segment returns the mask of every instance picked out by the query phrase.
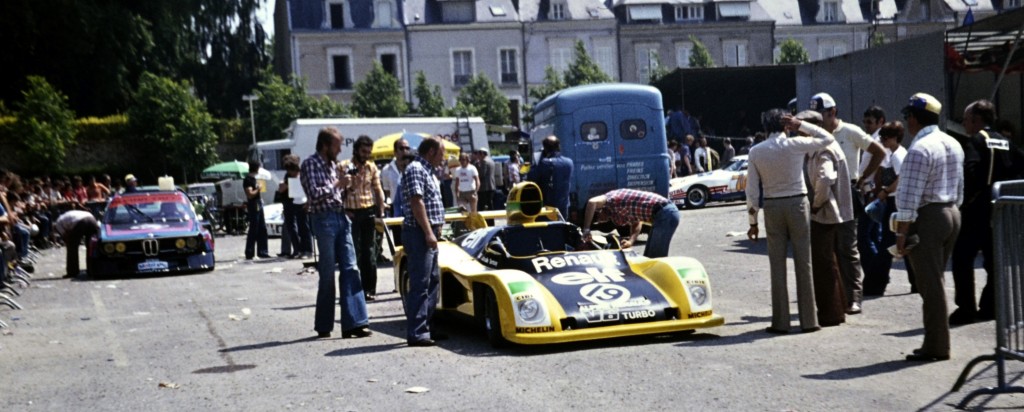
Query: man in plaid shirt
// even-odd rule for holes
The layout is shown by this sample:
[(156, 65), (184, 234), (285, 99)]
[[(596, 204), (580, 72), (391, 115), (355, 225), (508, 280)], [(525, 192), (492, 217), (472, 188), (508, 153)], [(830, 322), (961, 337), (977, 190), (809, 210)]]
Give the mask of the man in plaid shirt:
[[(900, 169), (900, 179), (896, 195), (896, 246), (900, 255), (907, 255), (914, 269), (918, 289), (923, 300), (924, 324), (924, 340), (921, 348), (906, 356), (907, 361), (936, 361), (950, 359), (950, 340), (947, 303), (944, 287), (944, 273), (961, 226), (961, 217), (958, 207), (963, 201), (964, 177), (963, 173), (964, 153), (959, 142), (937, 128), (942, 105), (931, 95), (917, 92), (903, 110), (909, 134), (916, 135)], [(910, 251), (907, 236), (918, 236), (919, 244)]]
[(330, 337), (334, 324), (335, 281), (333, 277), (336, 267), (341, 269), (338, 279), (340, 294), (342, 338), (360, 338), (372, 335), (368, 327), (368, 316), (359, 271), (356, 266), (355, 252), (351, 235), (351, 223), (345, 213), (343, 201), (344, 194), (352, 181), (351, 176), (337, 169), (337, 156), (341, 151), (342, 136), (335, 128), (325, 128), (319, 132), (316, 145), (316, 152), (301, 164), (300, 180), (307, 197), (307, 209), (311, 219), (312, 227), (321, 256), (318, 265), (319, 278), (314, 327), (320, 339)]
[(431, 331), (430, 323), (437, 302), (439, 289), (438, 240), (444, 220), (444, 208), (441, 197), (440, 184), (433, 170), (444, 162), (444, 149), (440, 140), (433, 138), (424, 138), (418, 148), (418, 155), (406, 168), (402, 175), (400, 187), (404, 201), (403, 213), (404, 217), (402, 238), (407, 260), (409, 289), (406, 295), (407, 339), (409, 346), (435, 346), (435, 340), (446, 338), (442, 334)]
[(654, 258), (667, 256), (670, 243), (680, 219), (677, 207), (665, 197), (649, 192), (631, 189), (617, 189), (600, 196), (589, 199), (583, 223), (584, 240), (589, 242), (591, 222), (610, 221), (617, 226), (630, 226), (630, 237), (622, 242), (622, 248), (628, 248), (635, 242), (640, 232), (642, 223), (650, 223), (652, 227), (644, 253), (645, 257)]

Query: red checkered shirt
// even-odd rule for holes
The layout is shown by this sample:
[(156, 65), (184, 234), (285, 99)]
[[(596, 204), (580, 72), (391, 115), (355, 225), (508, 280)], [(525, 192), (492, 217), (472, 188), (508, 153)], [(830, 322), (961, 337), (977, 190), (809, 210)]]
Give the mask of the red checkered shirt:
[(605, 194), (605, 203), (602, 210), (606, 217), (616, 225), (623, 226), (638, 222), (652, 222), (655, 208), (659, 209), (669, 203), (669, 199), (650, 192), (631, 189), (616, 189)]

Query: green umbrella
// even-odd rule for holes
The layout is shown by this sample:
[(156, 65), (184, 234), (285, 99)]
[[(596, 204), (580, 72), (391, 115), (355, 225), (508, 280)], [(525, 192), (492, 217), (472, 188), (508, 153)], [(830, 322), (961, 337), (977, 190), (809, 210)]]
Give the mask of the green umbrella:
[(204, 169), (201, 173), (200, 178), (204, 180), (214, 180), (243, 178), (249, 172), (249, 166), (247, 162), (239, 161), (235, 161), (225, 162), (213, 165)]

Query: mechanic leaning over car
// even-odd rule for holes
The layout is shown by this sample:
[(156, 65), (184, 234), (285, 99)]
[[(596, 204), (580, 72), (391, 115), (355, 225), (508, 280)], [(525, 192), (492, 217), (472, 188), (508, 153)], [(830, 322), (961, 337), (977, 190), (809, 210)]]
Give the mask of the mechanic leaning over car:
[(66, 249), (66, 273), (64, 278), (74, 278), (78, 276), (80, 271), (78, 252), (79, 252), (79, 245), (98, 233), (99, 226), (96, 219), (92, 213), (82, 210), (70, 210), (61, 215), (54, 224), (54, 230), (61, 235), (65, 243)]
[(342, 135), (337, 129), (330, 127), (319, 130), (316, 146), (316, 153), (306, 159), (301, 165), (300, 180), (307, 197), (307, 208), (316, 240), (321, 256), (317, 266), (319, 277), (314, 326), (319, 338), (330, 338), (334, 325), (336, 288), (333, 276), (336, 268), (340, 268), (338, 279), (340, 295), (342, 338), (361, 338), (371, 336), (364, 294), (356, 261), (349, 220), (345, 213), (343, 201), (345, 193), (353, 178), (338, 167), (337, 156), (341, 151)]
[(444, 160), (444, 149), (441, 141), (435, 138), (424, 138), (418, 148), (418, 154), (413, 161), (409, 163), (402, 175), (400, 186), (404, 200), (403, 210), (404, 215), (402, 240), (407, 259), (409, 289), (405, 296), (405, 307), (407, 319), (407, 341), (409, 346), (435, 346), (435, 341), (446, 337), (439, 333), (431, 332), (431, 321), (438, 298), (439, 286), (438, 240), (444, 220), (444, 209), (440, 189), (440, 184), (432, 169), (441, 165)]
[(678, 209), (669, 199), (650, 192), (631, 189), (617, 189), (589, 199), (582, 226), (583, 230), (584, 242), (591, 242), (590, 226), (592, 222), (610, 221), (617, 226), (630, 226), (630, 238), (621, 242), (622, 248), (628, 248), (635, 242), (640, 232), (642, 223), (650, 223), (652, 227), (643, 255), (649, 258), (667, 257), (670, 243), (679, 223), (680, 218)]

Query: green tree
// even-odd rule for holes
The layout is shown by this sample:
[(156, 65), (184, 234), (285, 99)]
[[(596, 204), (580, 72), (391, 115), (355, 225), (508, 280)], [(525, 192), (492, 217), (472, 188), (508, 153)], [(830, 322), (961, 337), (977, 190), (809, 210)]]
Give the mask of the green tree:
[(68, 94), (70, 106), (83, 115), (104, 115), (125, 110), (142, 73), (148, 72), (177, 79), (190, 79), (198, 93), (219, 116), (234, 117), (248, 105), (240, 99), (255, 87), (259, 70), (270, 62), (266, 34), (255, 17), (256, 10), (267, 2), (260, 0), (185, 0), (108, 1), (100, 0), (10, 0), (4, 2), (0, 18), (0, 39), (5, 39), (5, 82), (0, 82), (0, 99), (14, 101), (25, 86), (24, 80), (27, 75), (40, 75), (52, 80), (57, 88)]
[(652, 57), (652, 64), (650, 69), (649, 80), (649, 84), (653, 84), (670, 73), (669, 69), (661, 63), (660, 54), (654, 50)]
[(876, 47), (884, 45), (887, 42), (885, 34), (883, 32), (875, 31), (871, 36), (869, 40), (869, 47)]
[(400, 83), (394, 75), (385, 71), (379, 63), (375, 61), (369, 74), (361, 81), (355, 84), (351, 108), (358, 115), (364, 117), (400, 117), (407, 113), (408, 108), (403, 96)]
[(809, 62), (809, 56), (807, 51), (801, 42), (791, 38), (789, 38), (780, 43), (780, 53), (778, 59), (776, 60), (776, 64), (801, 64)]
[(694, 36), (690, 36), (690, 40), (693, 44), (693, 48), (690, 55), (689, 62), (689, 67), (698, 68), (712, 68), (716, 66), (706, 46)]
[(586, 50), (582, 41), (577, 40), (575, 44), (574, 57), (574, 61), (570, 63), (564, 74), (563, 80), (567, 87), (580, 85), (600, 83), (609, 83), (613, 81), (611, 77), (602, 71), (589, 55)]
[(508, 99), (500, 91), (489, 78), (481, 74), (477, 74), (472, 77), (468, 83), (459, 92), (455, 109), (456, 113), (483, 117), (486, 124), (499, 125), (504, 125), (509, 123), (510, 112)]
[(175, 173), (180, 170), (186, 181), (192, 176), (197, 175), (204, 168), (216, 162), (218, 158), (216, 150), (217, 137), (213, 127), (213, 120), (204, 103), (190, 92), (191, 86), (188, 82), (178, 82), (166, 77), (161, 77), (148, 73), (144, 73), (133, 96), (134, 102), (128, 112), (129, 126), (151, 149), (152, 161), (163, 169), (151, 171), (157, 173)]
[(60, 170), (65, 159), (67, 149), (74, 143), (76, 132), (74, 123), (75, 115), (68, 107), (68, 98), (39, 76), (29, 76), (26, 80), (28, 87), (23, 93), (23, 100), (16, 104), (17, 116), (15, 130), (31, 162), (25, 163), (34, 166), (34, 171), (40, 172)]
[[(312, 118), (335, 117), (348, 114), (347, 109), (342, 105), (326, 97), (315, 98), (307, 94), (304, 82), (292, 76), (287, 83), (271, 70), (265, 69), (262, 73), (262, 77), (255, 94), (260, 98), (254, 102), (255, 120), (258, 140), (273, 140), (282, 138), (282, 132), (295, 120), (301, 118)], [(249, 127), (248, 121), (245, 128)]]
[(415, 84), (413, 93), (419, 103), (417, 109), (418, 113), (424, 116), (435, 117), (445, 116), (447, 112), (441, 92), (440, 86), (436, 85), (431, 86), (427, 81), (423, 71), (418, 71), (416, 75)]

